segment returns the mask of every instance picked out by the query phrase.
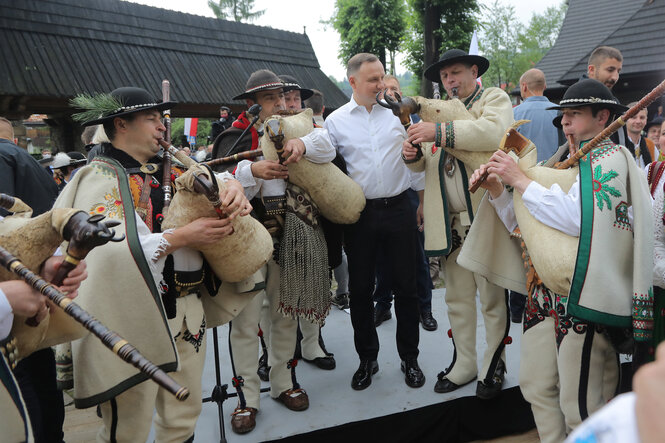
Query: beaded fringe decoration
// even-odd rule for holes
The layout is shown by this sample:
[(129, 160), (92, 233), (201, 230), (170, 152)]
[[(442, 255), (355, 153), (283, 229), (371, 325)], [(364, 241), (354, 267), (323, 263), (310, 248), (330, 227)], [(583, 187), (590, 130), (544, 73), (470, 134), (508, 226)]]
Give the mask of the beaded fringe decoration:
[(327, 249), (325, 239), (321, 228), (308, 225), (292, 212), (286, 212), (284, 231), (279, 247), (280, 281), (280, 301), (278, 310), (284, 315), (294, 318), (303, 318), (322, 325), (330, 309), (330, 283), (327, 258)]

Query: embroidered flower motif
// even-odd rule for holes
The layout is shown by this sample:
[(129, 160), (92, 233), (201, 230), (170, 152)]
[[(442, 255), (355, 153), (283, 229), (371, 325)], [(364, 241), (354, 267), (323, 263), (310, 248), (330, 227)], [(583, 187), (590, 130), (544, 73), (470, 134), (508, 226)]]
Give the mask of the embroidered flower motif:
[(605, 202), (609, 210), (613, 209), (609, 195), (616, 197), (621, 197), (621, 193), (616, 188), (609, 186), (608, 182), (618, 176), (618, 173), (614, 170), (604, 173), (602, 171), (601, 165), (597, 165), (594, 170), (593, 177), (593, 191), (598, 208), (603, 211)]
[(122, 202), (118, 188), (114, 187), (110, 192), (104, 195), (105, 201), (97, 204), (93, 205), (89, 211), (91, 215), (101, 214), (111, 218), (123, 218), (123, 213)]

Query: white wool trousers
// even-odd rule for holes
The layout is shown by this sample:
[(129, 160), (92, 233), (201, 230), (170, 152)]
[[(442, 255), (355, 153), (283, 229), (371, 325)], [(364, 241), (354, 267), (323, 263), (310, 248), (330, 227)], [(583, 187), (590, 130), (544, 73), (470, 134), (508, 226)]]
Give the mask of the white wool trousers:
[[(202, 376), (206, 351), (206, 338), (205, 327), (196, 331), (188, 331), (186, 319), (182, 317), (181, 328), (175, 340), (180, 366), (178, 370), (168, 374), (178, 383), (189, 388), (191, 395), (184, 401), (179, 401), (171, 394), (151, 380), (147, 380), (127, 390), (110, 401), (100, 404), (103, 422), (97, 436), (97, 442), (135, 442), (147, 440), (153, 419), (154, 411), (155, 443), (182, 443), (192, 436), (202, 408)], [(183, 301), (201, 304), (194, 294), (178, 300), (178, 311)], [(169, 322), (174, 334), (173, 325)]]
[(277, 310), (279, 305), (279, 265), (271, 258), (265, 268), (266, 276), (266, 291), (258, 294), (231, 323), (231, 329), (230, 338), (235, 374), (244, 379), (243, 394), (245, 398), (247, 407), (260, 408), (260, 380), (256, 372), (258, 367), (259, 341), (257, 337), (261, 320), (261, 313), (264, 299), (267, 299), (268, 308), (267, 312), (270, 319), (269, 326), (263, 326), (271, 369), (269, 375), (271, 388), (270, 395), (275, 398), (285, 391), (294, 388), (288, 363), (294, 356), (296, 341), (297, 320), (285, 316)]
[[(448, 317), (451, 327), (455, 350), (455, 360), (450, 371), (446, 376), (448, 380), (459, 385), (465, 384), (477, 377), (481, 381), (486, 378), (489, 372), (493, 372), (493, 368), (490, 367), (495, 354), (505, 338), (508, 324), (508, 310), (505, 290), (491, 283), (487, 279), (460, 266), (456, 261), (460, 251), (460, 247), (446, 258), (442, 256), (442, 270), (446, 286), (445, 299), (448, 310)], [(484, 354), (481, 369), (479, 373), (476, 347), (477, 311), (476, 294), (479, 296), (485, 327), (487, 347)], [(500, 358), (505, 362), (505, 348), (500, 352)], [(458, 224), (459, 230), (463, 228)]]
[(610, 400), (616, 391), (619, 373), (619, 364), (617, 355), (606, 337), (592, 325), (570, 328), (561, 340), (557, 350), (557, 334), (555, 318), (545, 316), (541, 321), (528, 327), (521, 339), (521, 350), (519, 384), (524, 397), (531, 405), (541, 442), (546, 443), (560, 442), (588, 416), (599, 409)]

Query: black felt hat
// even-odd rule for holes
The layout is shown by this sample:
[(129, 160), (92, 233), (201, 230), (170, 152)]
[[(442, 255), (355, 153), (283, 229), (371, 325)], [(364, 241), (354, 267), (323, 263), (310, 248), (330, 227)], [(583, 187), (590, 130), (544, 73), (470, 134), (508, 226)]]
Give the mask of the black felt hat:
[(546, 109), (551, 110), (560, 110), (585, 106), (595, 106), (609, 110), (614, 114), (619, 114), (624, 112), (629, 108), (618, 103), (608, 88), (602, 83), (593, 79), (583, 79), (568, 88), (558, 106), (550, 107)]
[(113, 91), (109, 94), (85, 95), (79, 95), (70, 101), (71, 105), (85, 111), (73, 115), (74, 119), (81, 121), (83, 126), (89, 126), (103, 123), (118, 117), (126, 116), (130, 114), (151, 110), (155, 110), (159, 111), (172, 108), (177, 105), (177, 101), (160, 102), (154, 99), (145, 89), (134, 87), (121, 87)]
[(459, 49), (452, 49), (445, 52), (437, 62), (429, 66), (425, 71), (424, 76), (429, 80), (433, 82), (440, 82), (440, 70), (446, 66), (457, 63), (464, 63), (478, 66), (478, 78), (489, 69), (489, 61), (484, 57), (476, 55), (470, 55), (464, 51)]
[(265, 69), (261, 69), (251, 74), (246, 84), (244, 92), (234, 97), (233, 100), (249, 99), (253, 99), (256, 92), (268, 90), (283, 89), (285, 85), (279, 77), (271, 71)]
[(295, 90), (299, 90), (300, 94), (301, 100), (305, 100), (309, 98), (313, 95), (313, 90), (309, 89), (301, 88), (298, 82), (293, 76), (283, 74), (278, 76), (284, 84), (284, 92)]
[(662, 124), (665, 120), (662, 116), (657, 116), (647, 123), (644, 129), (645, 132), (648, 132), (650, 127), (655, 126), (662, 126)]

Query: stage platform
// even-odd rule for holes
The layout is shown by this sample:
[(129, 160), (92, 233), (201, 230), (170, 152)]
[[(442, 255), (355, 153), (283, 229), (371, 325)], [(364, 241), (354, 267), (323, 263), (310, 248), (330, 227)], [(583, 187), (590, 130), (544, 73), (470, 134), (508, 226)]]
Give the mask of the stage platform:
[[(350, 386), (350, 380), (359, 362), (353, 343), (353, 334), (349, 313), (333, 307), (323, 332), (327, 348), (336, 355), (337, 367), (331, 371), (325, 371), (300, 360), (297, 369), (298, 381), (309, 394), (310, 408), (302, 412), (291, 412), (264, 392), (261, 397), (261, 406), (255, 430), (245, 435), (234, 434), (230, 427), (230, 415), (237, 403), (236, 397), (224, 401), (224, 423), (228, 442), (253, 442), (279, 440), (298, 442), (356, 441), (361, 436), (371, 436), (370, 441), (395, 442), (424, 441), (451, 442), (489, 439), (528, 431), (535, 427), (531, 413), (517, 386), (521, 325), (511, 324), (510, 335), (514, 341), (506, 348), (507, 370), (504, 392), (496, 399), (484, 402), (475, 397), (476, 381), (453, 393), (437, 394), (433, 390), (437, 374), (449, 364), (452, 356), (452, 343), (447, 334), (449, 327), (444, 299), (446, 289), (436, 289), (433, 294), (433, 312), (440, 325), (437, 331), (429, 332), (421, 328), (419, 363), (427, 378), (425, 386), (414, 390), (405, 384), (395, 343), (395, 316), (377, 328), (381, 345), (378, 361), (381, 370), (373, 377), (372, 385), (364, 391), (354, 391)], [(217, 405), (205, 402), (196, 430), (196, 442), (220, 442)], [(209, 396), (215, 383), (212, 331), (208, 331), (207, 357), (203, 381), (204, 397)], [(223, 383), (228, 384), (231, 392), (231, 373), (228, 350), (228, 327), (220, 327), (219, 333)], [(483, 321), (478, 314), (478, 355), (482, 356), (485, 347)]]

